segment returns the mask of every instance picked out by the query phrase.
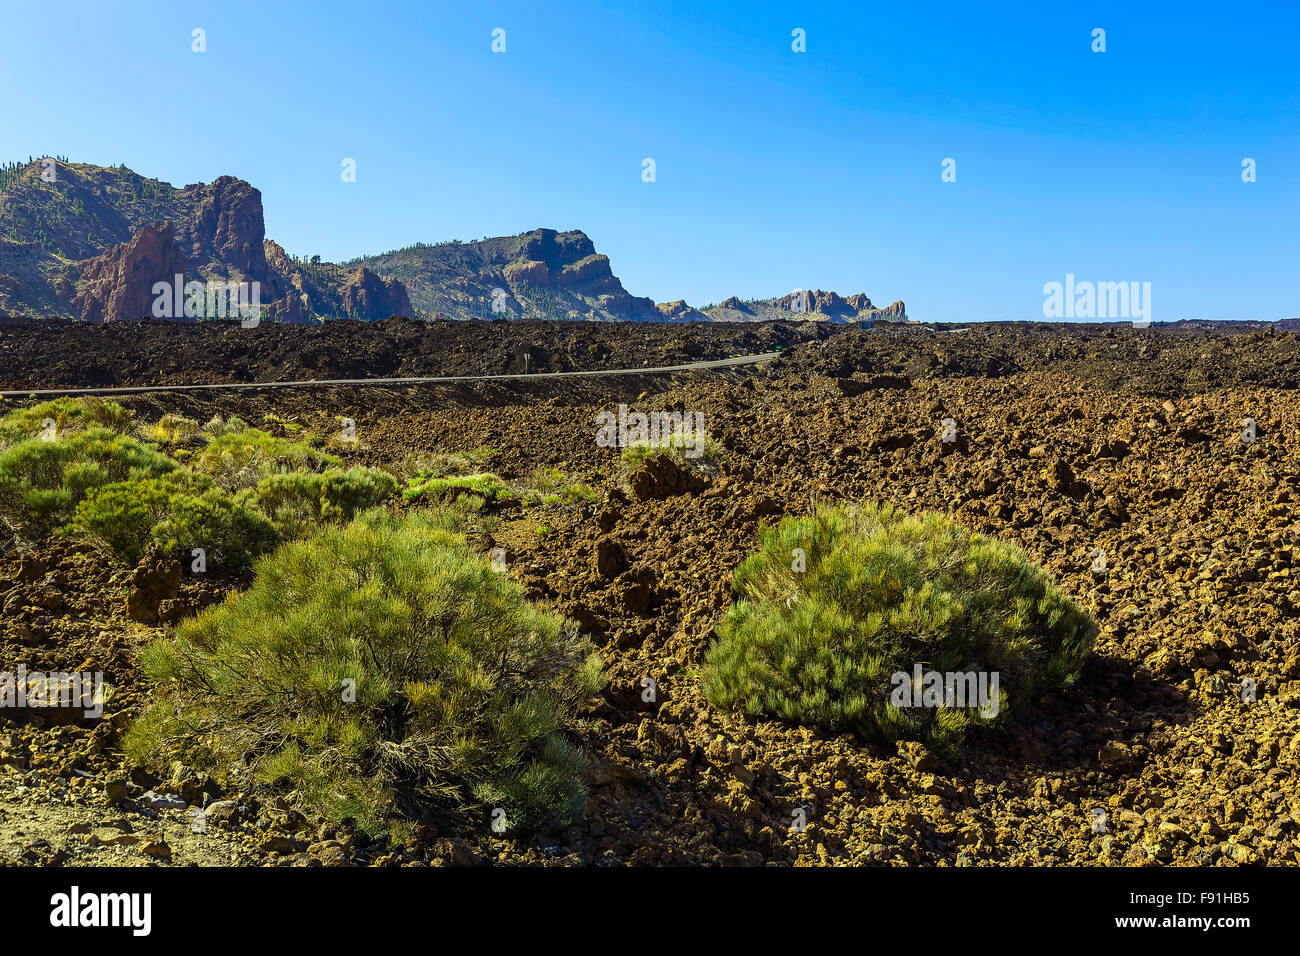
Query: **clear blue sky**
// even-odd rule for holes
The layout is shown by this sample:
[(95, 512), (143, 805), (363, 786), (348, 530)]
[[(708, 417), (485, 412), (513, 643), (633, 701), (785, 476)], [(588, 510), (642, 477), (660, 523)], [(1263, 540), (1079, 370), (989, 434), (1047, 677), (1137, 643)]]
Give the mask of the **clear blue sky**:
[[(1041, 319), (1044, 283), (1065, 279), (1152, 282), (1153, 318), (1272, 319), (1300, 315), (1300, 73), (1295, 66), (1300, 7), (1289, 4), (765, 4), (749, 2), (504, 3), (290, 2), (8, 2), (0, 25), (0, 158), (64, 153), (75, 161), (116, 164), (180, 185), (232, 173), (262, 189), (268, 234), (294, 253), (340, 260), (409, 244), (507, 234), (541, 226), (585, 229), (633, 294), (705, 304), (727, 298), (778, 295), (800, 287), (867, 293), (879, 306), (901, 297), (915, 320)], [(194, 27), (206, 29), (207, 53), (190, 52)], [(357, 183), (341, 182), (342, 159), (357, 160)], [(1257, 183), (1240, 181), (1245, 156), (1257, 160)], [(941, 183), (941, 161), (956, 159), (957, 182)], [(491, 30), (506, 29), (506, 53), (491, 52)], [(657, 182), (641, 182), (644, 157), (656, 159)], [(806, 29), (807, 53), (790, 50), (795, 27)], [(1106, 53), (1090, 51), (1096, 27), (1106, 29)]]

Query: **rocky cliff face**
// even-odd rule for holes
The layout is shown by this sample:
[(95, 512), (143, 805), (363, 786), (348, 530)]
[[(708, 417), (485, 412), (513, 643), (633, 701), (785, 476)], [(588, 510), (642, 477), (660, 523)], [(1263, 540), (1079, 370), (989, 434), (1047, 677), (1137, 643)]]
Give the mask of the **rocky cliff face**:
[(591, 239), (579, 230), (563, 232), (542, 228), (527, 233), (466, 243), (455, 242), (432, 245), (419, 245), (350, 263), (402, 281), (414, 306), (420, 313), (451, 318), (522, 318), (654, 321), (663, 320), (651, 299), (629, 295), (613, 271), (608, 257), (597, 252)]
[(375, 320), (397, 316), (410, 316), (412, 312), (411, 303), (405, 288), (397, 279), (384, 279), (368, 269), (362, 268), (355, 271), (342, 290), (341, 296), (344, 310), (347, 315), (369, 320)]
[(264, 319), (296, 323), (336, 317), (374, 318), (413, 313), (402, 283), (379, 276), (364, 277), (329, 263), (307, 263), (288, 257), (280, 247), (266, 240), (262, 198), (256, 187), (228, 175), (207, 184), (192, 184), (179, 189), (123, 169), (59, 163), (55, 182), (43, 182), (37, 163), (0, 194), (0, 312), (105, 321), (149, 315), (153, 299), (151, 285), (183, 273), (185, 281), (259, 283)]
[(180, 220), (177, 229), (177, 240), (192, 261), (221, 263), (247, 280), (266, 282), (270, 279), (264, 248), (265, 232), (262, 198), (259, 191), (246, 182), (224, 175), (212, 183), (187, 186), (183, 192), (191, 194), (193, 214)]
[(164, 281), (170, 284), (176, 275), (186, 274), (186, 258), (174, 238), (172, 223), (164, 222), (144, 227), (129, 241), (81, 263), (81, 283), (72, 303), (78, 317), (93, 323), (150, 317), (155, 296), (152, 290), (155, 283)]

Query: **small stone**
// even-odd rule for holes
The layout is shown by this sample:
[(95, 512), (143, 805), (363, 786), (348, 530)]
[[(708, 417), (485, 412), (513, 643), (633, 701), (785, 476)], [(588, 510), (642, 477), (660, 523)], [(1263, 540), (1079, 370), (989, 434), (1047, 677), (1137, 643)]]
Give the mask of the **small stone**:
[(148, 803), (149, 807), (156, 810), (165, 809), (184, 809), (188, 804), (178, 796), (173, 794), (160, 794), (150, 789), (142, 795), (140, 799)]
[(281, 835), (273, 835), (268, 837), (261, 843), (260, 848), (263, 852), (274, 852), (287, 854), (296, 852), (296, 848), (292, 840), (288, 837)]
[(897, 753), (902, 757), (916, 770), (924, 772), (933, 772), (939, 769), (939, 759), (920, 743), (915, 741), (899, 741), (897, 745)]
[(1231, 843), (1223, 846), (1222, 849), (1223, 854), (1236, 863), (1242, 865), (1250, 864), (1256, 862), (1256, 854), (1247, 847), (1240, 844)]
[(237, 800), (229, 799), (209, 803), (204, 811), (206, 819), (210, 822), (223, 823), (234, 827), (239, 821), (239, 805)]
[(117, 801), (125, 798), (127, 794), (127, 781), (122, 779), (113, 779), (105, 782), (103, 788), (104, 796), (110, 801)]
[(143, 844), (140, 848), (140, 852), (153, 858), (170, 860), (172, 856), (172, 852), (168, 844), (160, 840), (155, 840)]

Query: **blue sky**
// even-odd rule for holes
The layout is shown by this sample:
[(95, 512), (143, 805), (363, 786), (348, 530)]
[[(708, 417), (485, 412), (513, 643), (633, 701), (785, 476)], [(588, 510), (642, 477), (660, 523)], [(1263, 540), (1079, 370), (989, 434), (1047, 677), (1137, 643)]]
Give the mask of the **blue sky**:
[[(0, 45), (0, 159), (64, 153), (76, 161), (118, 164), (178, 185), (235, 174), (263, 192), (268, 234), (294, 253), (340, 260), (410, 244), (508, 234), (540, 226), (586, 230), (632, 294), (704, 304), (726, 298), (780, 295), (798, 287), (867, 293), (879, 306), (902, 298), (914, 320), (1042, 319), (1043, 284), (1065, 279), (1151, 282), (1153, 319), (1300, 317), (1300, 122), (1300, 77), (1293, 65), (1300, 10), (1295, 4), (1052, 4), (609, 3), (183, 2), (86, 2), (6, 3)], [(207, 53), (191, 52), (191, 30), (206, 30)], [(1093, 28), (1106, 29), (1106, 53), (1091, 52)], [(943, 159), (956, 159), (956, 183), (941, 182)], [(341, 181), (343, 159), (356, 159), (357, 182)], [(1245, 157), (1257, 161), (1257, 182), (1241, 182)], [(493, 28), (506, 30), (506, 52), (491, 52)], [(791, 51), (793, 29), (806, 30), (806, 53)], [(641, 181), (645, 157), (656, 160), (656, 182)]]

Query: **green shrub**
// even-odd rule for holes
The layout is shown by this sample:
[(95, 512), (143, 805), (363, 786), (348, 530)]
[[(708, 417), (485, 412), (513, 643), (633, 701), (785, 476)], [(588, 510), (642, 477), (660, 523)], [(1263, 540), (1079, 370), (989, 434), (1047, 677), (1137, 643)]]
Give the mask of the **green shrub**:
[(81, 421), (84, 427), (100, 426), (118, 432), (124, 432), (129, 426), (135, 414), (116, 402), (96, 397), (80, 399), (82, 403)]
[(287, 539), (300, 537), (312, 527), (325, 521), (350, 520), (358, 513), (380, 504), (396, 494), (399, 484), (395, 478), (382, 470), (359, 466), (347, 470), (334, 468), (318, 473), (300, 471), (274, 475), (264, 479), (258, 486), (258, 496), (262, 508), (273, 520)]
[(630, 442), (620, 456), (626, 472), (633, 471), (648, 459), (662, 454), (666, 455), (679, 465), (704, 474), (717, 475), (720, 462), (727, 456), (725, 448), (705, 432), (690, 432), (679, 426), (668, 436), (658, 439)]
[(76, 508), (68, 530), (96, 542), (129, 563), (138, 561), (150, 540), (169, 551), (203, 548), (211, 562), (236, 570), (246, 567), (254, 557), (273, 547), (279, 541), (276, 529), (258, 507), (255, 493), (246, 490), (232, 494), (216, 487), (209, 477), (179, 470), (159, 476), (109, 484), (90, 490)]
[[(702, 673), (703, 692), (712, 705), (885, 739), (916, 738), (951, 753), (970, 726), (998, 724), (1018, 707), (1074, 680), (1091, 648), (1097, 626), (1012, 544), (969, 532), (940, 512), (908, 517), (887, 504), (859, 508), (815, 507), (809, 517), (787, 519), (760, 532), (760, 549), (738, 566), (733, 583), (739, 599), (719, 626)], [(910, 693), (917, 664), (926, 672), (972, 672), (998, 675), (998, 698), (988, 714), (944, 700), (942, 706), (895, 706), (897, 689), (904, 683)]]
[(572, 481), (559, 470), (540, 468), (535, 470), (521, 486), (523, 500), (531, 504), (576, 506), (598, 502), (599, 494), (586, 483)]
[(599, 662), (572, 624), (528, 602), (521, 586), (469, 550), (462, 537), (444, 529), (437, 514), (402, 518), (374, 510), (345, 526), (326, 526), (310, 539), (285, 545), (258, 562), (250, 590), (181, 624), (174, 638), (157, 640), (142, 653), (141, 667), (164, 691), (125, 737), (128, 753), (145, 766), (164, 766), (177, 756), (226, 779), (284, 784), (295, 788), (305, 804), (334, 819), (353, 817), (368, 832), (383, 829), (401, 818), (460, 818), (474, 811), (482, 824), (494, 807), (502, 807), (512, 828), (545, 829), (571, 821), (584, 802), (577, 755), (561, 731), (601, 684)]
[(227, 425), (203, 449), (195, 453), (191, 462), (195, 469), (212, 477), (219, 487), (229, 490), (256, 487), (262, 479), (271, 475), (301, 469), (318, 471), (342, 465), (341, 459), (319, 451), (308, 444), (279, 438), (259, 429), (247, 427), (231, 431)]
[(241, 418), (237, 416), (231, 416), (228, 420), (219, 415), (214, 415), (201, 429), (204, 436), (209, 440), (229, 434), (235, 434), (247, 430), (250, 426)]
[(155, 423), (142, 427), (141, 433), (146, 439), (166, 445), (172, 445), (186, 442), (198, 435), (200, 428), (198, 421), (179, 414), (167, 413)]
[(426, 451), (407, 455), (400, 472), (405, 477), (412, 477), (421, 473), (426, 477), (441, 477), (481, 473), (485, 462), (498, 451), (490, 447), (483, 446), (467, 451)]
[(132, 413), (116, 403), (97, 398), (75, 398), (66, 396), (32, 406), (16, 409), (0, 417), (0, 448), (23, 440), (42, 436), (47, 420), (53, 421), (56, 437), (63, 437), (67, 432), (97, 426), (117, 432), (123, 431), (129, 423)]
[(84, 499), (77, 504), (68, 529), (129, 561), (138, 561), (154, 528), (169, 512), (169, 505), (175, 495), (183, 493), (201, 493), (203, 486), (211, 487), (211, 481), (185, 472), (171, 472), (159, 477), (111, 483), (89, 490)]
[(166, 550), (205, 548), (209, 561), (234, 570), (241, 570), (249, 566), (256, 557), (272, 549), (280, 540), (275, 526), (257, 505), (256, 493), (247, 489), (232, 493), (213, 487), (198, 495), (180, 495), (172, 499), (168, 515), (152, 529), (151, 538)]
[(35, 438), (21, 440), (0, 452), (0, 519), (19, 541), (31, 541), (43, 536), (70, 519), (76, 506), (90, 489), (118, 481), (142, 479), (167, 473), (177, 467), (172, 460), (133, 439), (98, 425), (64, 434), (51, 441)]
[(511, 495), (510, 489), (497, 476), (487, 473), (438, 477), (425, 472), (419, 472), (409, 480), (403, 496), (407, 501), (427, 500), (434, 501), (466, 495), (474, 495), (491, 504)]

